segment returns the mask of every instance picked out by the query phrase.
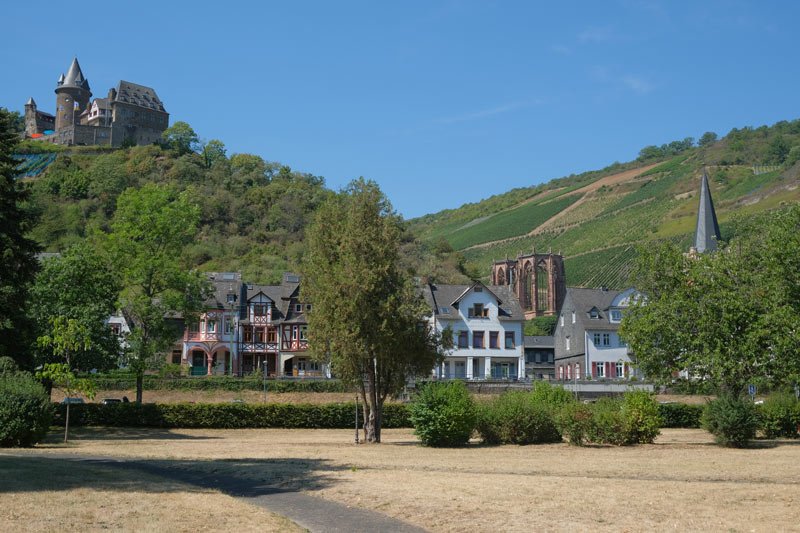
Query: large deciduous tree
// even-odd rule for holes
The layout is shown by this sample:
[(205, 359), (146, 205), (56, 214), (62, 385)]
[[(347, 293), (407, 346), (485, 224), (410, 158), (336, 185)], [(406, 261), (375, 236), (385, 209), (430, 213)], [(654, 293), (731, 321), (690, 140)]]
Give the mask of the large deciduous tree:
[(110, 232), (107, 236), (106, 245), (121, 282), (119, 305), (130, 326), (128, 362), (136, 377), (136, 401), (141, 404), (143, 375), (145, 370), (156, 362), (156, 356), (178, 339), (181, 334), (169, 320), (169, 316), (182, 316), (185, 321), (194, 321), (202, 310), (209, 284), (198, 273), (188, 270), (182, 255), (184, 248), (196, 235), (200, 209), (190, 201), (187, 193), (178, 193), (168, 187), (149, 184), (139, 189), (128, 189), (119, 197)]
[(16, 168), (18, 161), (14, 159), (13, 154), (19, 138), (15, 130), (15, 117), (4, 109), (0, 109), (0, 356), (11, 356), (22, 368), (31, 368), (31, 362), (29, 348), (30, 323), (25, 309), (28, 301), (29, 288), (38, 267), (36, 256), (38, 245), (25, 236), (35, 222), (35, 218), (26, 204), (28, 193), (16, 180)]
[[(106, 261), (90, 246), (84, 243), (73, 246), (62, 255), (45, 261), (31, 291), (31, 315), (37, 326), (38, 336), (46, 336), (52, 329), (53, 320), (59, 317), (74, 321), (82, 327), (87, 340), (71, 352), (71, 370), (87, 371), (92, 369), (105, 370), (118, 365), (120, 353), (119, 341), (109, 328), (107, 320), (114, 312), (120, 288), (118, 279)], [(36, 359), (37, 364), (62, 363), (61, 356), (40, 343)]]
[(738, 236), (723, 250), (694, 257), (687, 256), (670, 244), (651, 250), (641, 250), (633, 278), (634, 285), (646, 295), (646, 299), (635, 304), (623, 320), (620, 333), (626, 339), (637, 362), (646, 375), (668, 380), (675, 371), (686, 371), (690, 377), (709, 380), (724, 393), (741, 394), (748, 383), (761, 383), (776, 386), (793, 382), (800, 377), (800, 322), (796, 319), (800, 311), (800, 206), (739, 224)]
[(307, 247), (304, 259), (302, 297), (314, 305), (309, 320), (310, 347), (315, 358), (329, 360), (336, 375), (357, 389), (364, 403), (365, 441), (377, 443), (381, 440), (382, 407), (387, 397), (403, 389), (409, 376), (427, 375), (440, 358), (440, 339), (424, 322), (425, 307), (410, 278), (399, 266), (398, 251), (403, 231), (400, 219), (376, 184), (362, 178), (353, 182), (343, 191), (323, 203), (307, 231)]
[(162, 137), (165, 143), (172, 149), (181, 154), (196, 152), (200, 145), (199, 139), (196, 133), (188, 123), (182, 121), (178, 121), (162, 132)]

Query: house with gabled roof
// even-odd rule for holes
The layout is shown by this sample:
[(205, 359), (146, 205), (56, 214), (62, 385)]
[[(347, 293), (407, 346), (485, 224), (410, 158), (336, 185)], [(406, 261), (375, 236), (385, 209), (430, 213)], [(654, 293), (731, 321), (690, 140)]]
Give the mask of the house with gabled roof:
[(566, 296), (554, 331), (554, 347), (556, 378), (560, 380), (593, 379), (627, 379), (639, 375), (633, 366), (627, 345), (619, 335), (618, 330), (626, 309), (642, 295), (632, 288), (620, 291), (606, 289), (568, 288)]
[(441, 379), (504, 379), (513, 380), (525, 378), (525, 362), (523, 342), (524, 313), (510, 286), (486, 285), (477, 281), (469, 285), (459, 285), (427, 284), (423, 289), (423, 296), (430, 309), (429, 319), (431, 327), (441, 334), (452, 334), (453, 347), (446, 355), (442, 364), (433, 371), (433, 377)]

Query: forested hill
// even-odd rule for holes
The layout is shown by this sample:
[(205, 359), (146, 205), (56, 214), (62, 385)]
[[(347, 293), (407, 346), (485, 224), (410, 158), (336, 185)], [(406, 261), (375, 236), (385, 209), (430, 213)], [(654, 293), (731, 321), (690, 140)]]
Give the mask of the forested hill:
[(443, 248), (451, 247), (463, 255), (469, 271), (487, 279), (491, 261), (533, 250), (560, 252), (564, 254), (568, 286), (621, 287), (627, 283), (627, 268), (635, 254), (636, 246), (659, 240), (671, 240), (688, 249), (692, 241), (696, 216), (699, 179), (705, 165), (724, 239), (730, 237), (732, 219), (798, 202), (800, 195), (800, 119), (791, 122), (783, 121), (769, 127), (734, 129), (721, 139), (709, 131), (696, 143), (690, 138), (659, 146), (646, 146), (635, 161), (623, 164), (616, 163), (604, 169), (554, 180), (542, 185), (518, 189), (475, 203), (410, 220), (410, 228), (421, 240)]
[[(241, 271), (246, 280), (261, 283), (279, 283), (285, 271), (299, 271), (304, 250), (304, 231), (318, 206), (334, 192), (327, 188), (322, 177), (295, 171), (287, 166), (250, 154), (227, 154), (221, 141), (209, 141), (206, 145), (192, 148), (187, 144), (178, 148), (152, 145), (117, 149), (94, 146), (64, 147), (33, 141), (25, 141), (18, 146), (21, 179), (32, 190), (31, 201), (40, 218), (30, 235), (48, 252), (61, 252), (90, 235), (94, 231), (107, 229), (115, 211), (117, 197), (129, 187), (138, 187), (151, 182), (169, 185), (178, 191), (188, 191), (190, 198), (200, 207), (201, 217), (199, 234), (193, 243), (174, 253), (182, 255), (184, 266), (204, 271)], [(442, 280), (463, 282), (467, 280), (457, 254), (427, 246), (408, 235), (403, 243), (403, 259), (410, 270)]]

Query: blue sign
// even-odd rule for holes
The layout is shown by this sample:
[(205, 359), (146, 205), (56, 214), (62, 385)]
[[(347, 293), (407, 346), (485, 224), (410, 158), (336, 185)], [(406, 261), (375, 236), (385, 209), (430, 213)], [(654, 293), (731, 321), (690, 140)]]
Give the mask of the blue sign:
[(748, 387), (748, 394), (751, 396), (755, 396), (756, 394), (756, 386), (753, 384), (749, 384)]

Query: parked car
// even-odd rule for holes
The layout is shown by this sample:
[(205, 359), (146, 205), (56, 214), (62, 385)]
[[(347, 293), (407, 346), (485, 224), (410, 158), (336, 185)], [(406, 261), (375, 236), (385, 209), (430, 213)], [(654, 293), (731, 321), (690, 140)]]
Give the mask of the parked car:
[(61, 402), (61, 404), (84, 404), (85, 402), (83, 398), (77, 397), (65, 397)]
[(101, 400), (102, 404), (106, 405), (118, 403), (122, 403), (122, 399), (116, 398), (105, 398)]

